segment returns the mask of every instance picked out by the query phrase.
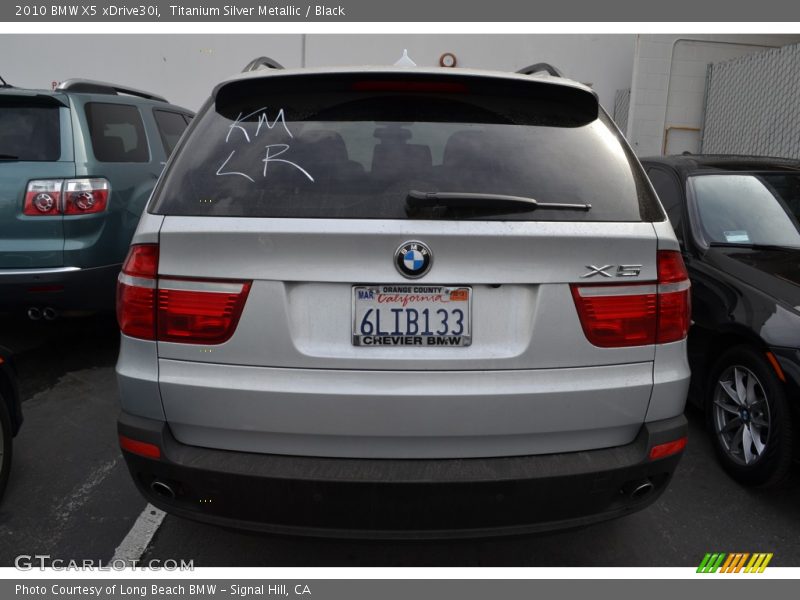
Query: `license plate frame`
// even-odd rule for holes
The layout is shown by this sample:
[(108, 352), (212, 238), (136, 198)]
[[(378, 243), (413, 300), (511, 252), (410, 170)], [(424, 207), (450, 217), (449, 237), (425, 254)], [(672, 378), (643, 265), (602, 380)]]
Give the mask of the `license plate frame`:
[[(472, 308), (473, 290), (471, 286), (404, 284), (361, 284), (351, 286), (351, 344), (360, 347), (402, 347), (449, 348), (468, 347), (472, 344)], [(382, 313), (389, 319), (370, 323), (375, 331), (368, 333), (362, 332), (361, 323), (368, 308), (374, 310), (378, 307), (387, 309)], [(408, 307), (421, 311), (417, 316), (423, 323), (416, 322), (422, 329), (410, 334)], [(431, 307), (448, 312), (447, 318), (443, 321), (440, 313), (430, 313)], [(376, 298), (380, 294), (393, 297), (382, 303)], [(400, 331), (400, 314), (405, 314), (404, 329)], [(460, 330), (450, 326), (461, 325), (461, 333), (453, 334)], [(448, 327), (446, 333), (436, 333), (444, 329), (446, 323)], [(462, 311), (461, 320), (456, 314), (457, 309)], [(372, 292), (372, 297), (358, 292)], [(403, 313), (396, 313), (391, 309), (401, 309)], [(455, 314), (455, 323), (449, 320)], [(452, 308), (443, 308), (448, 305), (456, 305)], [(426, 307), (429, 312), (425, 315)]]

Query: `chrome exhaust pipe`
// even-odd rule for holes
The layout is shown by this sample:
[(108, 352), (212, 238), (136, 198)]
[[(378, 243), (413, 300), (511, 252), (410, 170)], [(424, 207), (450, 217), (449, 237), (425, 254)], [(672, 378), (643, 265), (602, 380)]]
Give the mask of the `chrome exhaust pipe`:
[(42, 313), (38, 307), (30, 307), (27, 311), (27, 315), (29, 319), (33, 321), (39, 321), (42, 317)]
[(151, 490), (158, 495), (168, 499), (175, 499), (175, 493), (170, 485), (162, 481), (156, 480), (151, 483)]
[(59, 316), (57, 311), (51, 307), (45, 307), (42, 311), (42, 315), (45, 320), (52, 321), (56, 320)]
[(636, 499), (641, 499), (649, 495), (653, 490), (654, 486), (650, 480), (644, 480), (639, 482), (635, 483), (631, 486), (631, 490), (629, 494), (631, 498)]

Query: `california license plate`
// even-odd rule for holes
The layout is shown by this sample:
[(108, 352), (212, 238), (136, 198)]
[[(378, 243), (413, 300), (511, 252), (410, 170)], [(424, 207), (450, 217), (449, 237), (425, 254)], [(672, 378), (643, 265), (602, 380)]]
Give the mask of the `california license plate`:
[(413, 346), (436, 347), (469, 346), (471, 342), (471, 288), (423, 285), (388, 285), (354, 286), (352, 290), (352, 339), (355, 346)]

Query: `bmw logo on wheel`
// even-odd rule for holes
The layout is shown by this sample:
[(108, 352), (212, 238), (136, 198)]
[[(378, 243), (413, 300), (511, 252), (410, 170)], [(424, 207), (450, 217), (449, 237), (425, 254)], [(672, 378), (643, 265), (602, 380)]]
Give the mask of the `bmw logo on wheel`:
[(417, 241), (410, 241), (401, 245), (395, 252), (394, 259), (395, 265), (399, 272), (405, 277), (413, 279), (419, 278), (423, 276), (430, 270), (433, 260), (431, 251), (424, 243)]

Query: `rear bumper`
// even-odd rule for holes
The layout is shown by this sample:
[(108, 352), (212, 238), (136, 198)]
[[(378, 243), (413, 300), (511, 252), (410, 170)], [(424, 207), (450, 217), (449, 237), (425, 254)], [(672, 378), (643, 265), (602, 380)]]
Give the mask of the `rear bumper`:
[(89, 268), (64, 267), (33, 269), (0, 269), (0, 311), (8, 312), (33, 307), (52, 307), (59, 310), (112, 310), (115, 302), (115, 283), (122, 265), (109, 265)]
[[(160, 446), (161, 458), (157, 460), (122, 452), (138, 488), (148, 501), (171, 514), (215, 524), (271, 532), (324, 536), (406, 538), (496, 535), (541, 531), (588, 524), (629, 514), (648, 506), (664, 491), (679, 461), (680, 454), (653, 461), (648, 459), (650, 447), (686, 436), (686, 419), (682, 416), (643, 425), (633, 442), (619, 447), (582, 452), (501, 458), (439, 459), (350, 459), (283, 456), (208, 449), (181, 444), (173, 437), (166, 423), (121, 413), (118, 425), (120, 435)], [(151, 487), (155, 481), (166, 483), (175, 493), (174, 499), (157, 493)], [(631, 495), (632, 488), (643, 482), (652, 483), (652, 492), (642, 496)]]

